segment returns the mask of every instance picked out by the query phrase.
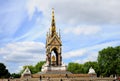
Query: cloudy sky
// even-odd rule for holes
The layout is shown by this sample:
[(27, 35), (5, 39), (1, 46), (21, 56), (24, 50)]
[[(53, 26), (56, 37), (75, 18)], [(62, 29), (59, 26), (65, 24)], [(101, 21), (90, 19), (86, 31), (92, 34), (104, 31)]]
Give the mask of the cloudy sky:
[(37, 62), (45, 60), (45, 50), (46, 32), (49, 30), (51, 22), (51, 11), (53, 7), (55, 10), (55, 15), (57, 30), (61, 29), (62, 44), (63, 42), (62, 50), (62, 54), (64, 63), (74, 62), (83, 63), (89, 61), (97, 61), (98, 51), (106, 47), (111, 46), (116, 46), (120, 45), (120, 8), (120, 0), (67, 0), (0, 0), (0, 62), (4, 63), (12, 74), (14, 72), (19, 72), (22, 68), (22, 66), (32, 64), (30, 65), (35, 65)]

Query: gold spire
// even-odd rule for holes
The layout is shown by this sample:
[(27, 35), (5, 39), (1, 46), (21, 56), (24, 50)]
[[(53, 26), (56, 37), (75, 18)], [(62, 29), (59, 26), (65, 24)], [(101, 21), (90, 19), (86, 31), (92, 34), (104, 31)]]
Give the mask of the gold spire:
[(52, 7), (52, 16), (51, 29), (51, 35), (53, 36), (55, 34), (56, 30), (55, 22), (54, 13), (54, 9)]

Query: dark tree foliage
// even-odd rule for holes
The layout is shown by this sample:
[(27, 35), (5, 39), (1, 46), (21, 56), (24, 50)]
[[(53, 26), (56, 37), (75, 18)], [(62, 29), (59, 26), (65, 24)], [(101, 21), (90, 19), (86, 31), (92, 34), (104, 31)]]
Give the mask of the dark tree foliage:
[(118, 47), (109, 47), (104, 49), (100, 51), (99, 52), (98, 59), (99, 71), (102, 76), (106, 76), (115, 75), (115, 74), (120, 75), (120, 46), (116, 46)]
[(21, 75), (19, 74), (13, 73), (12, 72), (11, 77), (16, 78), (20, 78)]
[(0, 78), (6, 78), (10, 77), (10, 73), (9, 72), (6, 68), (6, 66), (2, 63), (0, 63)]

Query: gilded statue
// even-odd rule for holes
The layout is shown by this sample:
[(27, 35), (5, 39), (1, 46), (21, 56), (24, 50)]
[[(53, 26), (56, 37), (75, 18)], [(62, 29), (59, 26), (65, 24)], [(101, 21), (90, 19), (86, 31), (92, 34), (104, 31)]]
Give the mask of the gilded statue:
[(52, 57), (52, 61), (56, 61), (54, 54)]

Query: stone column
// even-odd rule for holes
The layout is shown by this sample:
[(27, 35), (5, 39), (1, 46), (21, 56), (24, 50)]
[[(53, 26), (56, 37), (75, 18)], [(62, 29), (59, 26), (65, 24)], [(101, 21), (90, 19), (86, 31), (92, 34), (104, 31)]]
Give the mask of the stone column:
[(51, 64), (51, 54), (49, 54), (51, 53), (47, 54), (47, 60), (49, 67)]
[(62, 65), (61, 64), (61, 54), (59, 52), (58, 57), (58, 66)]
[(60, 65), (62, 65), (62, 56), (60, 56)]

